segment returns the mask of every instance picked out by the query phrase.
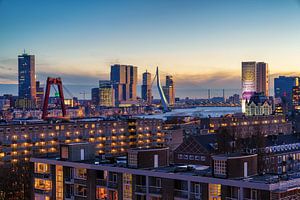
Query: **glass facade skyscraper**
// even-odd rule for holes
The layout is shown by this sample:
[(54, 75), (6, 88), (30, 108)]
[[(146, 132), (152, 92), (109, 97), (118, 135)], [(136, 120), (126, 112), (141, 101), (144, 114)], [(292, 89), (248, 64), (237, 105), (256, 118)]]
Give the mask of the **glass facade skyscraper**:
[(36, 98), (36, 86), (35, 67), (35, 56), (33, 55), (29, 55), (24, 53), (24, 54), (18, 56), (18, 93), (19, 99), (28, 101), (27, 100), (31, 101), (35, 104)]

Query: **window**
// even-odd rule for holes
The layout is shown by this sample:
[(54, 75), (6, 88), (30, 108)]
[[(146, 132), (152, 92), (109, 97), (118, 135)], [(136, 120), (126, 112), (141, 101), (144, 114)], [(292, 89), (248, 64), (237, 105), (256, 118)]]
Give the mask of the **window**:
[(178, 159), (182, 159), (182, 154), (178, 154)]
[(52, 184), (50, 180), (38, 178), (35, 178), (34, 181), (34, 188), (36, 189), (43, 190), (47, 190), (47, 191), (51, 190), (52, 186)]
[(194, 160), (194, 155), (189, 155), (189, 160)]
[(49, 164), (41, 163), (34, 163), (34, 169), (35, 171), (33, 172), (38, 173), (43, 173), (41, 174), (46, 173), (50, 173), (50, 168)]
[(87, 170), (83, 168), (76, 168), (75, 171), (75, 178), (80, 179), (86, 179), (87, 177)]
[(195, 160), (199, 161), (200, 160), (200, 156), (195, 156)]
[(116, 183), (117, 181), (117, 174), (113, 174), (113, 177), (112, 182)]
[(206, 157), (205, 156), (201, 156), (201, 161), (205, 161), (206, 159)]
[(156, 178), (156, 187), (159, 187), (160, 189), (161, 185), (161, 178)]
[(96, 199), (100, 200), (104, 200), (107, 199), (107, 193), (105, 188), (101, 187), (97, 187), (96, 190)]
[(75, 189), (75, 195), (85, 197), (87, 196), (87, 187), (83, 185), (76, 184), (74, 185)]
[(217, 175), (226, 175), (226, 161), (220, 160), (214, 160), (214, 173)]
[(188, 160), (188, 155), (185, 154), (184, 157), (185, 160)]
[(282, 156), (278, 156), (278, 163), (282, 163)]

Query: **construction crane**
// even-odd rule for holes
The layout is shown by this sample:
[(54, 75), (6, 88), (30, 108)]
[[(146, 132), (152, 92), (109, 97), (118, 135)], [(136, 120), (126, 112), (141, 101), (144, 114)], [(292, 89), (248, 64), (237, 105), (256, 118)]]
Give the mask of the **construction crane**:
[(86, 94), (88, 94), (84, 91), (79, 93), (83, 95), (83, 100), (86, 100)]

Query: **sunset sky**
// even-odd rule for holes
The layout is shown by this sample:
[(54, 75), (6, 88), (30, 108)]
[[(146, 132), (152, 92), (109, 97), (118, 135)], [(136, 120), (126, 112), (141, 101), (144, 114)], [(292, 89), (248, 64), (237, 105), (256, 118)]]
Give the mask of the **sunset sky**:
[(22, 53), (24, 48), (28, 53), (36, 55), (36, 64), (37, 78), (44, 81), (47, 76), (61, 76), (66, 84), (87, 85), (97, 85), (98, 79), (107, 79), (111, 63), (134, 64), (139, 67), (139, 74), (146, 70), (154, 73), (155, 67), (159, 66), (164, 74), (170, 73), (174, 76), (178, 88), (240, 88), (241, 62), (254, 60), (268, 62), (273, 79), (277, 74), (300, 75), (300, 1), (294, 0), (202, 0), (96, 0), (0, 0), (0, 83), (17, 83), (17, 55)]

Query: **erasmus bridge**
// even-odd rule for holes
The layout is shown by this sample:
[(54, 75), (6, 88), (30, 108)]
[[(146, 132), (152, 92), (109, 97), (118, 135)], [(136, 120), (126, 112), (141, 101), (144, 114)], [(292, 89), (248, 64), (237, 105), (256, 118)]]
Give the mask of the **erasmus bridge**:
[(159, 73), (158, 66), (156, 69), (156, 73), (154, 78), (152, 82), (152, 86), (156, 78), (157, 83), (157, 86), (161, 101), (162, 107), (163, 107), (163, 111), (166, 112), (170, 111), (169, 103), (168, 102), (166, 98), (163, 90), (161, 85)]

